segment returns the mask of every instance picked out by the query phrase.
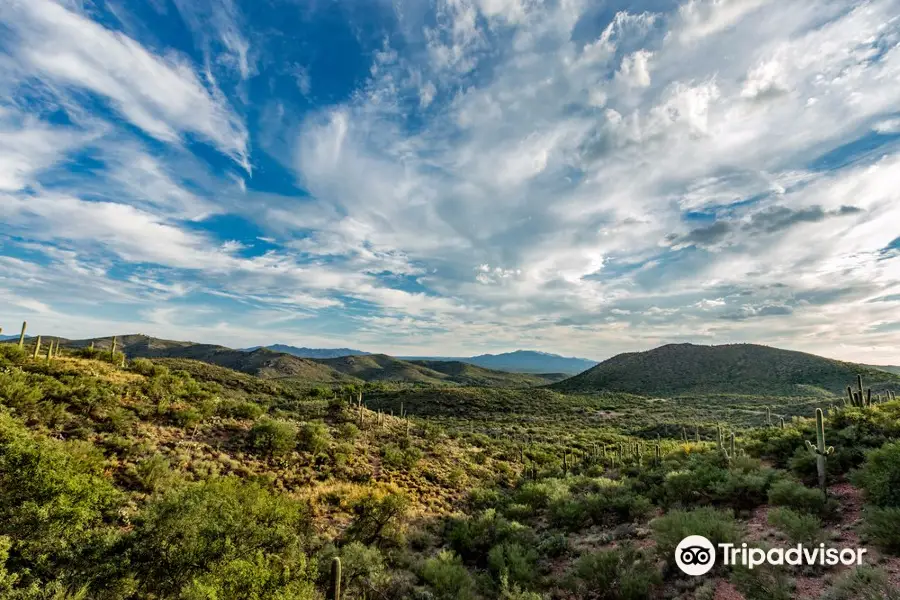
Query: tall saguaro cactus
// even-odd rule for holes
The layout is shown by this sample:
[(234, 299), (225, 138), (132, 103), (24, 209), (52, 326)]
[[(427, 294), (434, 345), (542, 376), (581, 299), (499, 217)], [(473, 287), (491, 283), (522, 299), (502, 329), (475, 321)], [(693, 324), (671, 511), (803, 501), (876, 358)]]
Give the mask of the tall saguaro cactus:
[(725, 439), (720, 425), (717, 425), (717, 445), (720, 452), (724, 455), (727, 460), (731, 461), (735, 456), (735, 435), (733, 431), (730, 436), (730, 449), (726, 450), (725, 445)]
[(41, 337), (39, 334), (36, 339), (35, 347), (34, 350), (32, 358), (36, 359), (38, 358), (41, 346)]
[(850, 386), (847, 387), (848, 401), (845, 403), (851, 406), (863, 408), (872, 406), (872, 392), (871, 388), (867, 389), (863, 389), (862, 375), (857, 375), (857, 391), (854, 392)]
[(24, 342), (26, 331), (27, 325), (27, 321), (23, 321), (19, 340), (18, 341), (18, 346), (20, 349), (24, 348)]
[(335, 557), (332, 561), (331, 568), (331, 579), (328, 600), (341, 600), (341, 561), (339, 557)]
[(816, 433), (817, 439), (815, 447), (809, 440), (805, 441), (808, 450), (816, 457), (818, 478), (821, 491), (825, 494), (827, 490), (826, 483), (826, 457), (834, 453), (834, 448), (825, 444), (824, 417), (822, 410), (818, 408), (816, 410)]

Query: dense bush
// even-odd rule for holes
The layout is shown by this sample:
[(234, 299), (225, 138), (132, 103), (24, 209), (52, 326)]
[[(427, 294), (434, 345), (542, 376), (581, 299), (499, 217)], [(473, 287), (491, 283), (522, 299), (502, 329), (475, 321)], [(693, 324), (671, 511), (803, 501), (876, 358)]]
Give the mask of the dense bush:
[(809, 488), (795, 481), (785, 479), (775, 483), (771, 488), (768, 496), (770, 504), (790, 508), (798, 512), (817, 516), (821, 518), (829, 518), (833, 516), (837, 507), (836, 501), (825, 497), (820, 490)]
[(652, 504), (647, 498), (635, 493), (620, 483), (607, 480), (606, 484), (598, 487), (594, 492), (557, 500), (550, 506), (549, 515), (552, 524), (574, 531), (594, 525), (609, 526), (630, 522), (644, 518), (652, 511)]
[(345, 538), (350, 541), (358, 541), (365, 545), (388, 546), (397, 546), (403, 542), (404, 524), (404, 518), (409, 508), (410, 501), (408, 497), (399, 493), (385, 493), (373, 491), (356, 500), (351, 507), (354, 518), (352, 522), (345, 532)]
[(864, 490), (867, 502), (880, 507), (900, 507), (900, 442), (892, 442), (868, 453), (862, 467), (854, 473), (853, 480), (855, 484)]
[(893, 554), (900, 554), (900, 507), (884, 507), (868, 506), (864, 512), (863, 534), (876, 545)]
[(297, 443), (297, 429), (292, 423), (271, 419), (262, 419), (254, 424), (249, 433), (249, 444), (256, 451), (270, 457), (284, 454), (294, 449)]
[(715, 509), (710, 507), (703, 507), (692, 510), (675, 510), (653, 520), (650, 524), (660, 557), (667, 561), (670, 565), (674, 565), (674, 555), (675, 549), (682, 539), (690, 535), (699, 535), (705, 537), (715, 545), (722, 543), (735, 543), (739, 540), (741, 531), (739, 526), (730, 510)]
[(835, 581), (831, 587), (823, 592), (820, 600), (900, 600), (900, 590), (890, 580), (888, 575), (885, 571), (869, 566), (861, 566), (843, 574)]
[(534, 547), (537, 537), (532, 529), (520, 523), (507, 520), (493, 509), (488, 509), (471, 517), (450, 520), (448, 538), (452, 549), (467, 563), (484, 568), (488, 566), (489, 552), (495, 547), (505, 543), (515, 543), (525, 547)]
[(777, 507), (771, 509), (768, 514), (768, 523), (783, 532), (792, 543), (801, 543), (812, 546), (823, 540), (824, 535), (821, 522), (815, 515), (800, 513), (788, 508)]
[(476, 590), (475, 581), (458, 556), (449, 551), (445, 550), (430, 558), (425, 561), (421, 570), (421, 577), (430, 587), (433, 591), (435, 600), (476, 600)]
[(53, 580), (78, 587), (89, 584), (96, 575), (93, 554), (102, 553), (111, 538), (106, 525), (114, 520), (123, 497), (103, 475), (104, 461), (91, 446), (81, 443), (66, 443), (36, 438), (8, 415), (0, 411), (0, 536), (7, 536), (11, 541), (7, 568), (22, 575), (21, 585), (49, 585)]
[[(140, 588), (148, 593), (165, 596), (250, 598), (268, 597), (281, 589), (297, 590), (300, 598), (312, 598), (310, 584), (315, 578), (315, 572), (306, 555), (311, 531), (309, 509), (305, 504), (271, 492), (259, 484), (243, 482), (233, 476), (203, 482), (175, 489), (152, 502), (142, 514), (129, 538), (129, 559), (139, 575)], [(214, 589), (218, 595), (208, 595)]]
[(661, 582), (661, 576), (651, 558), (644, 553), (627, 544), (615, 549), (605, 550), (583, 555), (576, 562), (570, 577), (569, 586), (578, 598), (590, 598), (600, 600), (644, 600), (651, 597), (652, 588)]
[(328, 428), (323, 422), (311, 422), (309, 423), (304, 423), (300, 428), (298, 439), (298, 448), (302, 451), (317, 455), (322, 453), (327, 449), (331, 442), (331, 436)]

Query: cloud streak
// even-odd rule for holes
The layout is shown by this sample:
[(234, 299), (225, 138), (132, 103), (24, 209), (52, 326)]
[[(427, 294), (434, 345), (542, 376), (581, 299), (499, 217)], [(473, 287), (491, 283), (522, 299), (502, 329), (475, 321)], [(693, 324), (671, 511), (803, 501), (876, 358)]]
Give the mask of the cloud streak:
[[(900, 2), (873, 0), (852, 7), (836, 0), (643, 2), (640, 12), (605, 10), (578, 0), (544, 3), (514, 0), (440, 0), (430, 13), (414, 2), (345, 9), (340, 18), (309, 9), (309, 43), (298, 41), (289, 11), (264, 24), (243, 3), (180, 3), (170, 16), (188, 33), (168, 46), (124, 35), (48, 0), (5, 4), (0, 16), (14, 34), (0, 73), (14, 103), (0, 107), (0, 130), (17, 143), (0, 143), (0, 187), (8, 285), (59, 311), (35, 285), (15, 280), (17, 269), (32, 281), (59, 280), (66, 264), (89, 270), (89, 281), (118, 291), (124, 323), (145, 319), (166, 332), (177, 322), (221, 340), (221, 322), (244, 323), (243, 311), (259, 315), (264, 338), (310, 345), (309, 339), (401, 353), (452, 354), (528, 347), (597, 358), (670, 341), (724, 342), (755, 341), (870, 362), (899, 361), (888, 324), (900, 301), (900, 262), (891, 248), (900, 222), (896, 110), (900, 102)], [(316, 49), (346, 33), (348, 54), (326, 59)], [(68, 119), (53, 119), (49, 107), (58, 107)]]

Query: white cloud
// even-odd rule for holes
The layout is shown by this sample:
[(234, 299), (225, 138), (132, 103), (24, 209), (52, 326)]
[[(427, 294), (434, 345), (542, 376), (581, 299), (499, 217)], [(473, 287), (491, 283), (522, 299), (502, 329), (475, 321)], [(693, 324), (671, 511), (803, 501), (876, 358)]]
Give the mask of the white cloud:
[(22, 71), (21, 77), (37, 77), (61, 84), (91, 91), (105, 97), (120, 114), (151, 136), (166, 142), (179, 141), (184, 133), (193, 133), (209, 141), (249, 170), (248, 135), (243, 123), (216, 90), (205, 87), (189, 64), (176, 56), (161, 57), (154, 55), (134, 40), (120, 33), (114, 32), (49, 0), (31, 0), (27, 2), (5, 3), (0, 9), (0, 17), (14, 33), (14, 54)]
[(63, 159), (68, 151), (80, 146), (95, 137), (97, 133), (81, 132), (71, 128), (55, 127), (40, 121), (34, 117), (17, 109), (0, 105), (0, 191), (17, 191), (31, 184), (40, 172)]
[(650, 68), (650, 63), (653, 53), (645, 50), (640, 50), (629, 55), (623, 58), (619, 71), (617, 73), (617, 78), (624, 82), (628, 85), (634, 87), (649, 87), (651, 83)]
[[(106, 135), (94, 143), (107, 168), (91, 185), (85, 177), (64, 191), (32, 185), (68, 153), (52, 148), (64, 131), (35, 120), (6, 130), (29, 132), (35, 142), (0, 148), (3, 232), (26, 238), (49, 262), (0, 260), (0, 278), (54, 309), (62, 310), (39, 290), (77, 272), (96, 289), (114, 288), (119, 303), (159, 302), (159, 311), (147, 314), (161, 332), (183, 330), (248, 340), (251, 315), (276, 331), (303, 331), (339, 312), (359, 347), (450, 353), (525, 346), (598, 358), (669, 341), (757, 341), (871, 361), (895, 353), (889, 334), (872, 326), (890, 324), (896, 304), (868, 301), (900, 290), (900, 262), (884, 249), (896, 238), (897, 146), (889, 144), (861, 154), (849, 143), (872, 132), (893, 133), (900, 96), (900, 26), (897, 0), (872, 0), (854, 7), (838, 1), (689, 0), (673, 12), (618, 13), (602, 24), (597, 6), (584, 1), (441, 0), (426, 31), (407, 31), (402, 44), (388, 34), (372, 62), (369, 80), (345, 101), (303, 116), (284, 98), (269, 98), (263, 113), (265, 147), (292, 166), (309, 197), (293, 198), (257, 193), (237, 174), (211, 174), (183, 148), (162, 153)], [(128, 38), (43, 2), (4, 11), (18, 31), (16, 56), (42, 80), (100, 92), (131, 122), (165, 142), (199, 134), (242, 162), (248, 150), (240, 120), (223, 99), (230, 73), (242, 81), (263, 67), (264, 37), (250, 30), (230, 4), (222, 5), (223, 22), (207, 4), (185, 8), (187, 22), (207, 14), (211, 27), (199, 36), (215, 86), (180, 58), (161, 58)], [(203, 232), (208, 214), (234, 213), (257, 221), (264, 244), (228, 242)], [(182, 310), (209, 295), (245, 308), (245, 312)], [(178, 82), (172, 95), (135, 78), (158, 71)], [(139, 271), (118, 287), (110, 274), (122, 262), (140, 265)], [(291, 152), (284, 151), (296, 121), (301, 120)], [(46, 39), (49, 31), (62, 38), (59, 52)]]

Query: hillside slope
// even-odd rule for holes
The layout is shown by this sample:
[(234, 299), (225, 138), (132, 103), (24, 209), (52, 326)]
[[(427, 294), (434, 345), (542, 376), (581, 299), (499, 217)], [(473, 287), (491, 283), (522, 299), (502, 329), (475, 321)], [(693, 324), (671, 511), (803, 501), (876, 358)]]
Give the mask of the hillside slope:
[(334, 358), (346, 356), (366, 355), (370, 353), (354, 349), (346, 348), (315, 348), (299, 347), (282, 344), (273, 344), (262, 347), (259, 346), (241, 349), (248, 352), (263, 348), (276, 352), (282, 352), (303, 358), (320, 359)]
[(554, 381), (555, 375), (542, 376), (489, 370), (458, 361), (432, 361), (426, 360), (408, 361), (382, 354), (347, 356), (330, 359), (318, 359), (317, 361), (343, 374), (369, 382), (387, 382), (410, 383), (425, 385), (458, 386), (514, 387), (525, 387), (543, 385)]
[[(117, 340), (118, 348), (130, 358), (152, 358), (191, 359), (250, 374), (263, 378), (289, 378), (312, 385), (329, 384), (358, 383), (359, 381), (334, 370), (318, 362), (283, 353), (279, 353), (263, 348), (248, 352), (216, 345), (159, 339), (140, 334), (118, 336)], [(62, 345), (72, 347), (84, 347), (94, 343), (95, 348), (106, 350), (111, 346), (111, 338), (98, 338), (91, 340), (76, 340)]]
[(644, 352), (620, 354), (581, 374), (549, 386), (558, 391), (592, 392), (604, 390), (663, 396), (718, 393), (792, 396), (821, 390), (842, 395), (846, 387), (861, 373), (875, 391), (886, 389), (900, 390), (900, 377), (865, 366), (842, 362), (804, 353), (751, 344), (708, 346), (688, 344), (672, 344)]

